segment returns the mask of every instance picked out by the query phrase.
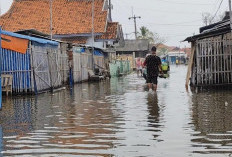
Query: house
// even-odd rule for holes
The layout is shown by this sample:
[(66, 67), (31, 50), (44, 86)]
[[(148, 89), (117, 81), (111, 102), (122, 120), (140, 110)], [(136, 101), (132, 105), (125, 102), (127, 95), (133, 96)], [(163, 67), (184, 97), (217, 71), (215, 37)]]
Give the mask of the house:
[(200, 34), (189, 37), (184, 40), (190, 42), (191, 42), (192, 48), (191, 56), (190, 58), (187, 76), (186, 79), (186, 85), (188, 85), (190, 79), (190, 85), (194, 87), (204, 87), (227, 86), (232, 84), (232, 49), (230, 20), (225, 18), (222, 21), (200, 28)]
[(171, 51), (167, 53), (168, 59), (168, 61), (172, 64), (181, 63), (185, 63), (186, 61), (187, 54), (183, 51)]
[(116, 47), (123, 46), (125, 44), (123, 35), (122, 26), (117, 22), (108, 22), (107, 29), (105, 33), (103, 35), (97, 36), (95, 40), (96, 42), (95, 46), (104, 50), (104, 54), (106, 58), (108, 58), (110, 62), (114, 59), (115, 59), (116, 55)]
[(140, 57), (145, 58), (146, 55), (149, 51), (149, 40), (145, 39), (139, 39), (135, 40), (125, 40), (125, 45), (122, 47), (117, 47), (116, 50), (117, 55), (123, 55), (121, 54), (128, 55), (133, 55), (131, 54), (135, 53), (135, 58)]
[[(68, 48), (65, 44), (60, 48), (69, 49), (68, 55), (69, 53), (70, 57), (68, 58), (72, 58), (74, 52), (71, 52), (72, 48), (72, 45), (83, 45), (89, 47), (94, 47), (102, 50), (107, 63), (113, 59), (116, 55), (115, 46), (121, 45), (124, 41), (122, 33), (122, 29), (121, 25), (117, 22), (112, 22), (111, 15), (109, 9), (110, 1), (106, 0), (94, 0), (94, 27), (92, 27), (92, 1), (86, 0), (54, 0), (50, 1), (46, 0), (14, 0), (12, 5), (8, 12), (0, 17), (0, 24), (4, 30), (15, 32), (32, 36), (36, 37), (40, 37), (45, 39), (50, 38), (57, 40), (64, 41), (71, 44)], [(87, 68), (94, 68), (95, 62), (94, 58), (90, 59), (90, 57), (95, 55), (89, 55), (86, 61), (93, 65)], [(82, 74), (81, 79), (75, 79), (78, 80), (82, 80), (86, 78), (86, 74)], [(95, 36), (93, 41), (92, 34)], [(71, 59), (70, 62), (74, 62)]]
[(103, 49), (107, 49), (107, 46), (112, 45), (119, 43), (123, 40), (121, 25), (116, 22), (112, 22), (109, 12), (109, 4), (108, 0), (94, 0), (94, 29), (92, 29), (92, 1), (86, 0), (55, 0), (51, 1), (45, 0), (14, 0), (12, 5), (9, 11), (0, 17), (0, 24), (4, 30), (16, 32), (34, 29), (35, 30), (50, 35), (53, 39), (57, 39), (73, 43), (78, 44), (92, 45), (92, 30), (94, 30), (94, 37), (97, 39), (94, 42), (94, 46)]

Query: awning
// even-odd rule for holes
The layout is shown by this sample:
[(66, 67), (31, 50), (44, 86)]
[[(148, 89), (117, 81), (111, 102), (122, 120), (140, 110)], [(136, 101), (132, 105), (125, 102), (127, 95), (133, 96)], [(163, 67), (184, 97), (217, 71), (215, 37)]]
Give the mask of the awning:
[(29, 41), (28, 39), (24, 39), (11, 36), (5, 35), (2, 34), (1, 37), (5, 40), (1, 40), (2, 48), (8, 49), (14, 51), (24, 54), (26, 53), (28, 46)]

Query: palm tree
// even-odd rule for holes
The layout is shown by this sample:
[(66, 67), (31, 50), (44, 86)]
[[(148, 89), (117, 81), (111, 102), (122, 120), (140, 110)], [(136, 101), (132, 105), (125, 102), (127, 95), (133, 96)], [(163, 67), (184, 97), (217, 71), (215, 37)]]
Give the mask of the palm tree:
[(154, 43), (154, 35), (147, 27), (143, 26), (140, 28), (140, 33), (139, 31), (140, 36), (138, 36), (138, 39), (148, 39), (150, 43)]

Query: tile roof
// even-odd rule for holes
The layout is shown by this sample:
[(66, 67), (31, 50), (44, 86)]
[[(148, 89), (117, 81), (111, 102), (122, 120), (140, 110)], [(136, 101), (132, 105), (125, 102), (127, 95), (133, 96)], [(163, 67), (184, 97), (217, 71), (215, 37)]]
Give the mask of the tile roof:
[(97, 38), (95, 39), (117, 39), (118, 37), (118, 29), (119, 23), (117, 22), (108, 22), (107, 24), (107, 28), (105, 33), (103, 35), (95, 37)]
[[(50, 6), (48, 0), (14, 0), (14, 1), (9, 11), (0, 17), (0, 24), (4, 30), (15, 32), (16, 31), (28, 29), (35, 29), (41, 32), (50, 34)], [(70, 34), (76, 34), (91, 33), (92, 29), (92, 17), (91, 13), (92, 5), (92, 1), (86, 0), (53, 0), (53, 10), (52, 14), (53, 18), (53, 34), (59, 35)], [(106, 25), (108, 12), (103, 9), (106, 0), (95, 0), (95, 18), (94, 22), (95, 26), (95, 33), (101, 33), (105, 32)]]
[(62, 38), (62, 41), (73, 42), (71, 43), (78, 44), (86, 44), (88, 39), (87, 37), (75, 37), (73, 38)]

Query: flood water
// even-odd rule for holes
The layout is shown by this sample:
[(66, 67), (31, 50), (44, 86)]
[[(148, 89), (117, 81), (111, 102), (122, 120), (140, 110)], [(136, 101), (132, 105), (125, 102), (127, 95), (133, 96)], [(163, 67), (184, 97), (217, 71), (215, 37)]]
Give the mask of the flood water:
[(21, 156), (25, 157), (34, 156), (53, 157), (62, 156), (67, 157), (71, 156), (106, 157), (183, 157), (187, 156), (200, 157), (217, 157), (232, 156), (232, 91), (212, 91), (196, 93), (186, 91), (184, 86), (187, 66), (171, 66), (170, 77), (167, 79), (160, 78), (157, 93), (149, 92), (144, 90), (145, 80), (135, 74), (131, 74), (127, 76), (119, 78), (114, 78), (98, 83), (88, 83), (78, 84), (71, 90), (67, 89), (53, 94), (42, 94), (36, 97), (15, 97), (3, 100), (3, 109), (0, 113), (0, 156)]

